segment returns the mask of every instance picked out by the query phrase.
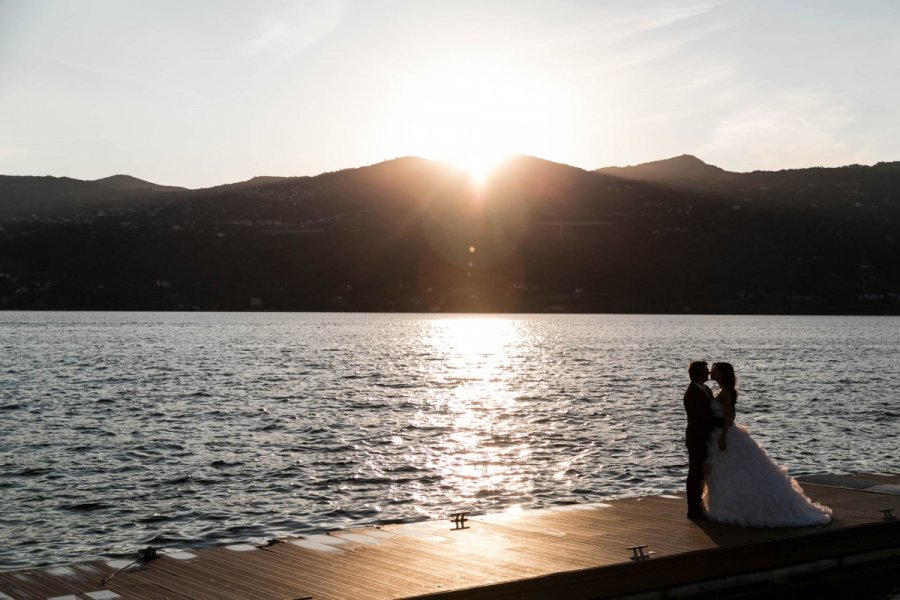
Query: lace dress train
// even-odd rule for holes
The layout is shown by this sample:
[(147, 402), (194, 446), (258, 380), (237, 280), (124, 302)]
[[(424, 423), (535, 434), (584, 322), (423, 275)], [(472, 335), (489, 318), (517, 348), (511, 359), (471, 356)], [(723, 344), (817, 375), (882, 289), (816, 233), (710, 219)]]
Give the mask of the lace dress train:
[[(717, 445), (722, 428), (715, 428), (710, 437), (703, 503), (709, 519), (718, 522), (754, 527), (793, 527), (823, 525), (831, 522), (831, 509), (809, 499), (795, 480), (788, 475), (786, 467), (779, 465), (772, 460), (761, 446), (754, 441), (745, 427), (737, 425), (730, 428), (726, 436), (727, 450), (721, 451)], [(714, 412), (721, 412), (721, 407), (713, 401)]]

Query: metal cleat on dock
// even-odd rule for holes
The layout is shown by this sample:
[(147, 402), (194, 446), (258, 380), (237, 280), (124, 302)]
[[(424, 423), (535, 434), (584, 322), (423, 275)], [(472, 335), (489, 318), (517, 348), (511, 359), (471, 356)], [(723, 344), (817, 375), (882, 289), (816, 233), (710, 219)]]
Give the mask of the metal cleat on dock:
[(454, 525), (453, 530), (465, 529), (470, 528), (464, 524), (468, 521), (468, 512), (459, 512), (455, 513), (452, 513), (450, 520)]
[[(159, 551), (163, 548), (149, 546), (138, 551), (136, 559), (124, 566), (117, 569), (112, 573), (101, 580), (100, 584), (105, 585), (120, 572), (129, 568), (137, 564), (145, 565), (149, 562), (160, 557)], [(1, 592), (0, 594), (0, 599), (4, 598)]]
[(627, 549), (631, 550), (632, 552), (631, 560), (639, 561), (644, 560), (650, 559), (654, 552), (652, 551), (645, 551), (648, 545), (644, 544), (645, 545), (639, 545), (627, 547)]
[(267, 539), (266, 543), (259, 547), (263, 548), (264, 547), (269, 547), (278, 544), (285, 543), (286, 541), (285, 539), (281, 538), (272, 538), (268, 540)]
[(883, 520), (888, 521), (894, 520), (897, 518), (893, 514), (893, 508), (887, 508), (883, 509), (880, 509), (880, 511), (883, 515)]

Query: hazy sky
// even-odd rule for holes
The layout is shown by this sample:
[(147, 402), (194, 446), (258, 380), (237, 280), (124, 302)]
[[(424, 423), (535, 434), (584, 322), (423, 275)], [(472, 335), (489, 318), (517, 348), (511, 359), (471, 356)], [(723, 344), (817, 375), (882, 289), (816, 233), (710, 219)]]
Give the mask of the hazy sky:
[(687, 153), (732, 171), (900, 161), (900, 0), (673, 0), (669, 1), (311, 0), (258, 2), (227, 0), (0, 0), (0, 174), (51, 175), (93, 179), (123, 172), (158, 183), (202, 187), (244, 180), (256, 175), (309, 175), (411, 155), (485, 164), (502, 153), (520, 152), (588, 169), (645, 162)]

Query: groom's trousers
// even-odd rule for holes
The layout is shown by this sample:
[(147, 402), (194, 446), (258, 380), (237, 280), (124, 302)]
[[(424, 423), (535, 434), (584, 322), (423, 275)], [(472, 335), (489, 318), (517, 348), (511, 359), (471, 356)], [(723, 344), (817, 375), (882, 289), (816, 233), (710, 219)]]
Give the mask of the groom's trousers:
[(704, 476), (704, 464), (707, 458), (707, 445), (704, 439), (701, 444), (690, 440), (687, 442), (689, 465), (688, 474), (686, 484), (686, 492), (688, 504), (688, 510), (689, 514), (699, 514), (703, 512), (702, 505), (702, 487)]

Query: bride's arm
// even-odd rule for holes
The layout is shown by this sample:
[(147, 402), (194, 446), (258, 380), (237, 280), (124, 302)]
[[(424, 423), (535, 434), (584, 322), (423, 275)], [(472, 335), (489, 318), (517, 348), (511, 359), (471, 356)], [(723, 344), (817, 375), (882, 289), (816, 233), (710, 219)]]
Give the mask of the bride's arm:
[(720, 450), (726, 450), (727, 446), (726, 441), (726, 435), (728, 430), (733, 424), (735, 417), (735, 413), (730, 393), (727, 389), (722, 389), (715, 399), (722, 405), (724, 416), (724, 424), (722, 432), (719, 437), (718, 443)]

